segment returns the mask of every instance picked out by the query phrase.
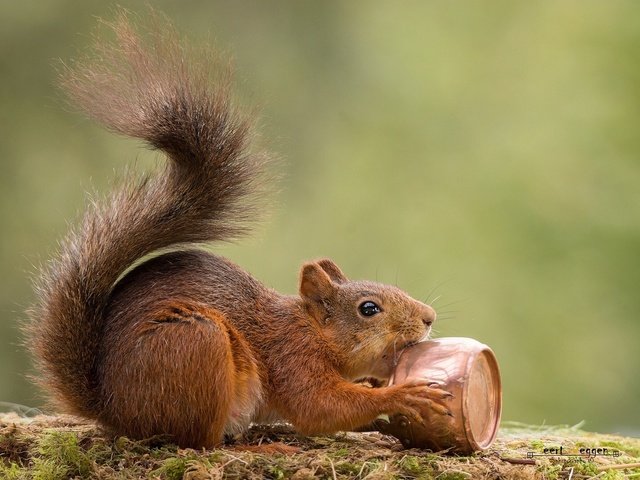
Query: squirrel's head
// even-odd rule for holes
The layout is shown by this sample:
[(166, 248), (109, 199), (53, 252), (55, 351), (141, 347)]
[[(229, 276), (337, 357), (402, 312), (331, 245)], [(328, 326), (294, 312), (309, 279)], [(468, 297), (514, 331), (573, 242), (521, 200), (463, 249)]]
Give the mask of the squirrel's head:
[(300, 276), (300, 293), (306, 313), (315, 319), (323, 332), (336, 348), (342, 359), (344, 376), (351, 379), (370, 377), (385, 379), (389, 377), (399, 354), (406, 347), (427, 338), (437, 315), (432, 307), (414, 299), (396, 287), (369, 281), (349, 281), (335, 263), (328, 258), (304, 264)]

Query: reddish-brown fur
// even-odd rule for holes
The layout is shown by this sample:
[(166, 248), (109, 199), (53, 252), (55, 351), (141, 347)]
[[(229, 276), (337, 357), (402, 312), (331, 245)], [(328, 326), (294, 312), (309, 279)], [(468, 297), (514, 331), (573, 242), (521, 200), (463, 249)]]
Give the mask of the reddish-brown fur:
[[(441, 402), (448, 394), (420, 383), (372, 389), (352, 382), (361, 377), (388, 378), (395, 355), (408, 344), (426, 337), (436, 312), (396, 288), (372, 282), (349, 281), (334, 263), (327, 259), (307, 263), (301, 268), (299, 296), (284, 296), (268, 288), (224, 258), (184, 245), (231, 239), (248, 231), (248, 224), (262, 208), (260, 197), (268, 155), (249, 151), (250, 121), (231, 106), (227, 75), (210, 56), (203, 57), (181, 44), (170, 27), (159, 20), (146, 37), (139, 36), (124, 13), (112, 25), (116, 43), (97, 44), (98, 56), (67, 68), (62, 81), (72, 101), (111, 130), (143, 140), (166, 153), (170, 160), (166, 171), (156, 176), (134, 181), (88, 211), (82, 224), (62, 244), (61, 253), (44, 272), (38, 286), (38, 303), (31, 311), (32, 320), (27, 330), (42, 384), (61, 410), (98, 420), (105, 428), (136, 438), (168, 433), (180, 446), (214, 446), (225, 433), (244, 429), (251, 421), (288, 420), (303, 434), (352, 429), (371, 421), (381, 414), (400, 412), (417, 417), (425, 404), (443, 415), (449, 412)], [(376, 301), (382, 311), (371, 318), (359, 313), (358, 306), (365, 301)], [(174, 249), (143, 262), (120, 278), (136, 262), (157, 250)]]

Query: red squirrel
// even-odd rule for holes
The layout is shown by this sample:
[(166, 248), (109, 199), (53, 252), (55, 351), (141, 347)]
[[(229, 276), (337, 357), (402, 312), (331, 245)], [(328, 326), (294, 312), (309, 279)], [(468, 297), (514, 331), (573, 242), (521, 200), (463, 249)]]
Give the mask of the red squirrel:
[(425, 407), (438, 414), (451, 414), (443, 401), (451, 394), (422, 382), (373, 388), (354, 382), (364, 377), (387, 379), (393, 367), (393, 357), (406, 347), (427, 337), (436, 318), (435, 310), (395, 287), (368, 281), (351, 281), (329, 258), (304, 263), (299, 274), (299, 295), (283, 295), (265, 286), (231, 261), (198, 248), (203, 243), (229, 241), (249, 232), (251, 224), (264, 207), (265, 173), (271, 156), (251, 146), (254, 119), (237, 108), (232, 100), (230, 75), (211, 54), (188, 47), (169, 24), (162, 23), (142, 34), (127, 14), (121, 13), (111, 25), (115, 39), (98, 43), (96, 53), (65, 67), (61, 83), (71, 102), (113, 132), (140, 139), (167, 155), (167, 165), (163, 170), (140, 178), (130, 174), (127, 183), (104, 201), (92, 203), (80, 224), (62, 241), (59, 254), (44, 268), (36, 287), (37, 299), (27, 327), (28, 343), (38, 370), (38, 381), (59, 410), (95, 420), (109, 431), (136, 439), (169, 434), (182, 447), (212, 447), (221, 443), (225, 434), (242, 431), (252, 422), (289, 421), (302, 435), (356, 429), (383, 414), (401, 413), (418, 418)]

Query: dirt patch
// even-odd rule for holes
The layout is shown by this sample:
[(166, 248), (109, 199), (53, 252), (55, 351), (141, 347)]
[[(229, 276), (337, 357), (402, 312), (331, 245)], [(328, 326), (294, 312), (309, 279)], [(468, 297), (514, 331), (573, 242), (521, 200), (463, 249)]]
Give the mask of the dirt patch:
[[(490, 450), (470, 456), (456, 456), (413, 449), (404, 449), (396, 439), (376, 433), (344, 433), (323, 437), (300, 437), (287, 425), (255, 426), (241, 438), (232, 439), (222, 448), (198, 451), (178, 448), (162, 438), (134, 441), (121, 437), (109, 437), (93, 424), (68, 416), (41, 416), (26, 418), (13, 414), (0, 414), (0, 479), (22, 479), (51, 480), (74, 478), (121, 479), (148, 478), (198, 480), (223, 478), (254, 479), (310, 479), (314, 478), (419, 479), (458, 480), (467, 479), (611, 479), (640, 478), (640, 439), (588, 433), (573, 427), (535, 427), (505, 423), (497, 440)], [(579, 454), (582, 449), (594, 454), (591, 458), (566, 455)], [(564, 456), (544, 456), (551, 450), (558, 455), (560, 446)]]

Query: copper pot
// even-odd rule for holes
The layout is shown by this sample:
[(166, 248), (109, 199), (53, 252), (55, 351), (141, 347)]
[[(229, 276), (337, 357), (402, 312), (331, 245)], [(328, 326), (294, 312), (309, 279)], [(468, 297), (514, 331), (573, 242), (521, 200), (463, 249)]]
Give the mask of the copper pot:
[(422, 342), (406, 349), (402, 352), (389, 384), (398, 384), (413, 380), (427, 380), (454, 395), (452, 399), (443, 401), (452, 412), (452, 417), (435, 413), (427, 408), (421, 413), (425, 421), (421, 423), (400, 414), (392, 415), (389, 420), (379, 419), (374, 422), (376, 430), (398, 437), (406, 448), (426, 448), (435, 451), (447, 450), (454, 453), (467, 454), (488, 448), (496, 437), (500, 420), (502, 391), (499, 370), (495, 355), (489, 347), (471, 338), (449, 337)]

